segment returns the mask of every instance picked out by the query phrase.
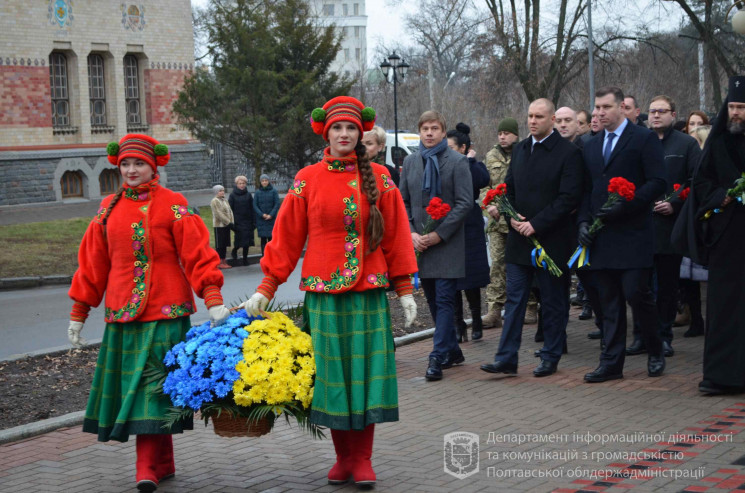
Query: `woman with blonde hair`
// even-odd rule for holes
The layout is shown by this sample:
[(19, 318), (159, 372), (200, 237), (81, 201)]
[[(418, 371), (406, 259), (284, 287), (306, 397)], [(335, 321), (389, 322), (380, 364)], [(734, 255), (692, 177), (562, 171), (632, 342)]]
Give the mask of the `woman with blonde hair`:
[(400, 178), (400, 174), (394, 166), (390, 166), (386, 164), (386, 153), (387, 135), (384, 129), (376, 125), (369, 131), (364, 133), (362, 142), (365, 146), (367, 154), (367, 158), (372, 162), (385, 166), (388, 170), (396, 186), (398, 186)]

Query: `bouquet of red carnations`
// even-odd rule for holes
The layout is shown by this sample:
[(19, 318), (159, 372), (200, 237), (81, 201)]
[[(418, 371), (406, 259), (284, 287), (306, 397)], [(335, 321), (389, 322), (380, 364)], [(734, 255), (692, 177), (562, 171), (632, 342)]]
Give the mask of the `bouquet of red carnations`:
[[(622, 177), (615, 177), (610, 179), (608, 187), (609, 196), (601, 209), (608, 209), (616, 203), (621, 200), (631, 201), (635, 195), (635, 185), (631, 182)], [(586, 265), (590, 265), (590, 258), (589, 247), (579, 245), (567, 263), (570, 268), (577, 262), (577, 269)], [(589, 230), (590, 235), (595, 235), (604, 225), (602, 219), (596, 216)]]
[(677, 183), (673, 185), (673, 192), (668, 195), (662, 199), (662, 202), (669, 202), (673, 197), (677, 196), (681, 198), (681, 200), (686, 200), (690, 191), (690, 187), (685, 187), (681, 189), (682, 185)]
[[(429, 217), (427, 221), (423, 226), (423, 230), (422, 237), (432, 231), (437, 223), (437, 221), (444, 219), (451, 210), (451, 206), (438, 197), (433, 197), (425, 209)], [(419, 257), (421, 252), (417, 251), (415, 252), (417, 260)]]
[[(496, 204), (500, 212), (505, 214), (512, 219), (520, 222), (524, 221), (518, 214), (506, 196), (507, 190), (507, 185), (503, 183), (495, 188), (488, 190), (483, 201), (482, 209), (484, 209), (489, 205)], [(539, 242), (534, 235), (526, 238), (533, 242), (534, 248), (531, 253), (531, 260), (534, 267), (543, 269), (558, 277), (562, 276), (562, 271), (551, 258)]]

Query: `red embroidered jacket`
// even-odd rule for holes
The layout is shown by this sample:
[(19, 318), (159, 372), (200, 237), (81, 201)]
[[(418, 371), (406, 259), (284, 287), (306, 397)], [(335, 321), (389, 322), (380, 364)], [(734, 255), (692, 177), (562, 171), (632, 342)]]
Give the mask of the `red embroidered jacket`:
[(69, 295), (75, 302), (71, 316), (73, 320), (84, 321), (90, 306), (99, 306), (105, 292), (105, 322), (149, 321), (180, 317), (196, 312), (192, 289), (205, 300), (208, 307), (222, 304), (221, 289), (224, 277), (217, 267), (220, 258), (209, 245), (209, 233), (203, 221), (182, 195), (160, 186), (157, 178), (134, 189), (125, 185), (125, 192), (108, 216), (105, 234), (103, 220), (113, 195), (106, 197), (83, 237), (78, 253), (79, 267), (73, 278)]
[(367, 228), (370, 207), (362, 185), (355, 154), (342, 158), (331, 157), (326, 149), (323, 161), (302, 169), (297, 175), (279, 211), (272, 235), (272, 240), (267, 244), (261, 266), (266, 277), (257, 290), (269, 298), (273, 297), (276, 287), (287, 280), (297, 263), (307, 240), (307, 246), (302, 269), (300, 290), (333, 293), (360, 291), (388, 286), (392, 280), (399, 295), (411, 293), (410, 274), (418, 271), (406, 211), (400, 194), (384, 166), (371, 163), (380, 194), (378, 206), (384, 218), (384, 236), (381, 244), (373, 253), (366, 254), (368, 247)]

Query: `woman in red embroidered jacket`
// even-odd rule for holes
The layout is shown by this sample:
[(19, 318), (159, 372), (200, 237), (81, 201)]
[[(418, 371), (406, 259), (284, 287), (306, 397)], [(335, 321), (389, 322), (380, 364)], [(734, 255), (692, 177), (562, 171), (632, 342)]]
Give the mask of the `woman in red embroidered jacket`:
[[(167, 147), (146, 135), (130, 134), (107, 146), (108, 161), (120, 168), (124, 184), (114, 195), (106, 197), (83, 237), (79, 251), (79, 265), (68, 294), (74, 301), (68, 335), (72, 345), (83, 344), (80, 333), (91, 306), (98, 306), (104, 297), (106, 326), (83, 424), (84, 431), (98, 434), (99, 441), (115, 440), (125, 442), (132, 434), (136, 435), (136, 477), (138, 490), (154, 491), (159, 482), (175, 474), (172, 439), (162, 428), (165, 413), (171, 404), (167, 396), (155, 391), (156, 383), (148, 382), (142, 377), (145, 366), (161, 364), (167, 350), (184, 338), (191, 325), (189, 315), (196, 312), (192, 290), (204, 299), (213, 323), (218, 323), (231, 314), (222, 302), (223, 275), (218, 269), (219, 257), (209, 245), (209, 233), (202, 220), (183, 196), (159, 185), (156, 167), (166, 165), (170, 157)], [(178, 433), (192, 428), (192, 422), (179, 422), (169, 432)]]
[(336, 97), (312, 112), (311, 127), (328, 142), (323, 161), (299, 171), (279, 211), (271, 242), (267, 244), (261, 266), (265, 276), (257, 291), (243, 306), (254, 315), (266, 307), (278, 287), (294, 270), (307, 239), (300, 289), (305, 291), (304, 318), (312, 337), (316, 366), (311, 422), (330, 428), (337, 457), (336, 463), (328, 474), (329, 483), (345, 483), (351, 476), (357, 484), (374, 484), (376, 480), (370, 461), (375, 423), (398, 420), (397, 382), (389, 310), (385, 289), (392, 283), (404, 308), (407, 325), (417, 316), (409, 275), (417, 270), (405, 208), (400, 193), (384, 167), (370, 162), (361, 139), (363, 132), (373, 127), (375, 112), (352, 97)]

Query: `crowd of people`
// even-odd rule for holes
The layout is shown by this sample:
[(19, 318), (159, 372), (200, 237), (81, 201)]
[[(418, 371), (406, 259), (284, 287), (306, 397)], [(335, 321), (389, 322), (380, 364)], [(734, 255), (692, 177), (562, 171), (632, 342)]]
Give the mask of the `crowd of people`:
[[(262, 313), (304, 253), (300, 289), (305, 291), (304, 327), (311, 335), (317, 369), (310, 422), (330, 428), (337, 460), (328, 473), (328, 483), (375, 484), (376, 476), (371, 463), (375, 424), (398, 420), (396, 365), (386, 288), (397, 292), (408, 326), (417, 317), (411, 277), (417, 272), (436, 328), (425, 376), (430, 382), (443, 379), (443, 371), (466, 361), (459, 344), (468, 340), (462, 296), (466, 296), (473, 322), (471, 340), (479, 341), (484, 328), (503, 326), (494, 361), (480, 367), (488, 373), (515, 375), (524, 324), (539, 321), (540, 361), (532, 373), (539, 378), (555, 373), (566, 346), (572, 272), (580, 279), (579, 297), (598, 328), (587, 336), (602, 340), (598, 367), (583, 378), (592, 383), (623, 378), (625, 355), (647, 353), (649, 377), (660, 377), (673, 350), (671, 333), (679, 302), (690, 307), (689, 337), (705, 334), (704, 377), (698, 388), (709, 395), (745, 391), (745, 331), (739, 330), (745, 307), (744, 262), (737, 261), (745, 218), (742, 202), (730, 189), (745, 172), (745, 76), (731, 79), (727, 100), (710, 127), (706, 113), (692, 112), (677, 131), (675, 101), (660, 94), (649, 102), (647, 125), (640, 121), (637, 101), (615, 86), (597, 90), (593, 113), (559, 107), (543, 97), (530, 103), (527, 122), (530, 136), (520, 141), (518, 120), (506, 117), (498, 123), (498, 142), (486, 155), (485, 164), (476, 160), (467, 124), (448, 131), (444, 115), (430, 109), (419, 118), (420, 151), (405, 158), (400, 176), (382, 160), (386, 133), (374, 125), (375, 112), (353, 97), (338, 96), (311, 113), (311, 126), (328, 144), (321, 161), (299, 171), (282, 204), (265, 174), (253, 196), (247, 190), (247, 178), (239, 175), (228, 200), (223, 186), (216, 186), (212, 208), (217, 250), (209, 248), (209, 230), (183, 196), (160, 185), (157, 168), (169, 162), (168, 148), (146, 135), (130, 134), (106, 147), (110, 162), (119, 168), (125, 184), (104, 201), (81, 242), (78, 268), (69, 293), (74, 302), (67, 336), (75, 346), (83, 342), (80, 335), (90, 308), (104, 301), (106, 326), (83, 427), (103, 441), (137, 439), (136, 478), (139, 491), (153, 491), (175, 472), (171, 434), (192, 428), (191, 420), (175, 423), (166, 434), (162, 426), (170, 402), (144, 374), (147, 364), (184, 339), (195, 309), (193, 293), (204, 299), (214, 326), (231, 315), (220, 295), (231, 229), (235, 231), (232, 258), (254, 244), (254, 227), (261, 238), (263, 281), (242, 307), (253, 316)], [(485, 190), (501, 189), (511, 207), (484, 202)], [(609, 184), (624, 179), (624, 200), (609, 200)], [(634, 342), (626, 348), (627, 303), (633, 316)], [(708, 279), (706, 319), (701, 312), (700, 281)], [(570, 267), (573, 250), (587, 254), (576, 268)], [(481, 315), (481, 289), (486, 287), (487, 314)], [(490, 220), (485, 229), (481, 202)], [(547, 270), (547, 254), (557, 263)], [(487, 236), (492, 265), (487, 264)]]

